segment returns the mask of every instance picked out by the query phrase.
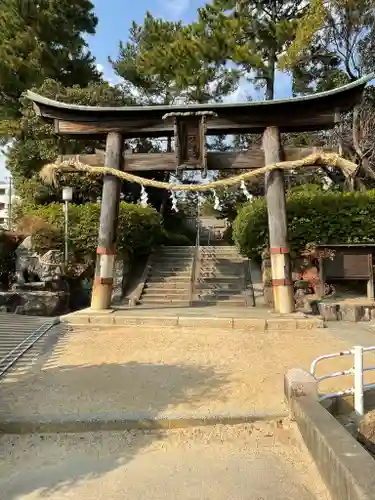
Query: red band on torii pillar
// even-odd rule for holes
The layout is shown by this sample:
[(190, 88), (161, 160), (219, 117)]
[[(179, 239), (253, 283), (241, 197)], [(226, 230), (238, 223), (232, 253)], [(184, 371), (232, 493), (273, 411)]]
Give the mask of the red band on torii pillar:
[(113, 278), (109, 278), (97, 277), (94, 280), (94, 284), (97, 285), (113, 285)]
[(292, 280), (286, 279), (272, 279), (272, 285), (275, 286), (292, 286), (293, 284)]
[(289, 254), (290, 252), (289, 248), (285, 247), (271, 247), (270, 249), (270, 253), (271, 255), (282, 254)]
[(96, 254), (101, 255), (116, 255), (116, 248), (114, 247), (106, 248), (102, 247), (98, 247), (96, 251)]

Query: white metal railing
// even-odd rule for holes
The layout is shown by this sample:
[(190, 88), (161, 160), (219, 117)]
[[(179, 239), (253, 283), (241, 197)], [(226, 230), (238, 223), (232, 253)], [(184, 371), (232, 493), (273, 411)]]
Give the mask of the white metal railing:
[[(324, 380), (341, 376), (349, 375), (353, 375), (354, 379), (354, 387), (346, 389), (342, 391), (334, 392), (326, 394), (320, 396), (319, 399), (321, 401), (346, 395), (354, 395), (354, 407), (358, 416), (364, 416), (364, 392), (375, 388), (375, 383), (371, 384), (364, 384), (364, 372), (375, 370), (375, 366), (363, 367), (363, 353), (371, 351), (375, 351), (375, 346), (366, 347), (358, 346), (354, 346), (352, 349), (325, 355), (319, 356), (312, 362), (310, 371), (318, 383)], [(316, 368), (318, 363), (323, 360), (343, 356), (353, 356), (354, 360), (353, 367), (349, 369), (331, 373), (325, 375), (319, 376), (316, 375)]]

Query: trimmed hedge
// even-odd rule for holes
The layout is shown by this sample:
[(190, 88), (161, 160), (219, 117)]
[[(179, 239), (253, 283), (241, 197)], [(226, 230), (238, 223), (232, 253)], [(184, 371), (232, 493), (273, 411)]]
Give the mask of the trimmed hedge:
[[(117, 249), (119, 254), (123, 255), (140, 254), (148, 252), (150, 248), (159, 242), (162, 235), (161, 216), (152, 208), (143, 208), (138, 205), (121, 202), (119, 212)], [(82, 205), (69, 204), (69, 234), (70, 248), (74, 253), (77, 261), (94, 260), (97, 246), (100, 214), (100, 205), (96, 203), (87, 203)], [(36, 246), (45, 251), (48, 249), (48, 241), (52, 242), (50, 248), (62, 247), (63, 243), (64, 221), (63, 205), (57, 203), (48, 205), (29, 207), (23, 211), (28, 214), (18, 222), (22, 226), (25, 220), (38, 219), (46, 222), (46, 229), (37, 230), (34, 237)]]
[[(287, 210), (289, 237), (292, 252), (299, 254), (309, 243), (375, 243), (375, 190), (360, 193), (330, 191), (326, 192), (315, 186), (306, 186), (293, 189), (287, 193)], [(268, 231), (267, 208), (264, 198), (259, 198), (241, 208), (233, 225), (233, 237), (236, 244), (243, 254), (259, 262), (262, 251), (268, 247)]]

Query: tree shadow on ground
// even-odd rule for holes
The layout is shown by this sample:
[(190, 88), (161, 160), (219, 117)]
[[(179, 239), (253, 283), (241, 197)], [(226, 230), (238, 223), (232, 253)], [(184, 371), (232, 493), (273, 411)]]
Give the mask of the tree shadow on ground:
[[(22, 418), (42, 421), (63, 419), (76, 420), (94, 417), (104, 419), (114, 417), (118, 418), (121, 413), (131, 414), (138, 413), (149, 418), (156, 418), (165, 411), (188, 401), (191, 409), (198, 409), (202, 400), (211, 397), (218, 397), (217, 392), (226, 382), (226, 377), (209, 368), (194, 366), (129, 362), (122, 364), (81, 365), (75, 366), (57, 366), (56, 361), (63, 346), (63, 337), (53, 351), (41, 358), (32, 370), (12, 378), (7, 384), (2, 384), (0, 420)], [(131, 461), (135, 456), (160, 438), (161, 431), (146, 431), (101, 432), (78, 434), (3, 436), (0, 441), (0, 497), (9, 500), (16, 500), (22, 495), (33, 494), (33, 498), (61, 498), (73, 498), (66, 491), (78, 484), (104, 475)], [(93, 491), (92, 498), (97, 497)]]

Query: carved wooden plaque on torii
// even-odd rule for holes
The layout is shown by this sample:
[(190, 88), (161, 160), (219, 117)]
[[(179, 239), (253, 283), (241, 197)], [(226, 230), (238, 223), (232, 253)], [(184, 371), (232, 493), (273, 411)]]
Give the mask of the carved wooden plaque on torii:
[(177, 171), (185, 167), (196, 167), (202, 170), (202, 177), (207, 177), (207, 148), (206, 144), (207, 118), (211, 116), (217, 116), (215, 112), (209, 111), (186, 112), (168, 113), (162, 119), (174, 118), (174, 135), (175, 141), (176, 167)]

